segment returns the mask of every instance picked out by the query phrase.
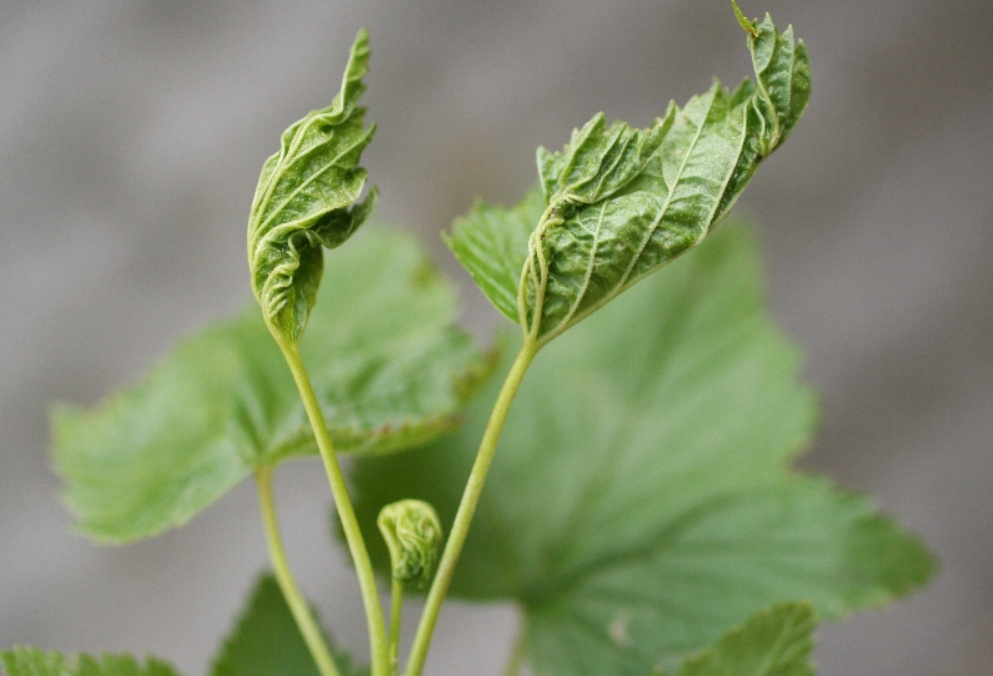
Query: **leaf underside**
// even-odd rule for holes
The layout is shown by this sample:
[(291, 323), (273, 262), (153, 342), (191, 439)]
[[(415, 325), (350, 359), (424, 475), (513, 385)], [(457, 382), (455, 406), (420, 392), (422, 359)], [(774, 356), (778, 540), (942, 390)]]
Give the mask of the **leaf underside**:
[(538, 151), (540, 193), (530, 193), (523, 203), (510, 210), (478, 204), (455, 224), (447, 241), (460, 262), (469, 270), (486, 296), (504, 314), (544, 344), (680, 254), (698, 244), (726, 214), (753, 175), (759, 163), (787, 138), (806, 106), (810, 93), (809, 61), (803, 41), (794, 44), (792, 26), (780, 34), (768, 16), (748, 39), (758, 84), (747, 80), (733, 92), (716, 83), (707, 93), (693, 98), (681, 109), (674, 104), (648, 129), (633, 129), (621, 121), (608, 125), (602, 113), (575, 132), (562, 152)]
[[(817, 416), (814, 395), (797, 381), (800, 359), (796, 349), (778, 332), (764, 309), (754, 245), (744, 229), (727, 228), (658, 277), (643, 284), (544, 352), (531, 367), (513, 406), (452, 585), (452, 594), (473, 599), (515, 599), (526, 609), (528, 650), (536, 674), (639, 676), (660, 665), (669, 669), (754, 613), (778, 603), (805, 599), (824, 617), (835, 618), (856, 609), (879, 605), (922, 584), (933, 571), (933, 561), (922, 544), (857, 496), (835, 490), (825, 480), (793, 472), (788, 465), (809, 442)], [(403, 496), (433, 503), (446, 529), (453, 517), (495, 394), (496, 382), (471, 406), (465, 426), (415, 453), (359, 460), (353, 468), (358, 511), (379, 570), (389, 570), (374, 530), (378, 508)]]
[[(79, 518), (79, 530), (100, 541), (125, 542), (144, 538), (184, 523), (256, 469), (290, 458), (317, 453), (313, 437), (291, 375), (256, 308), (249, 307), (235, 318), (210, 326), (180, 343), (143, 381), (115, 395), (94, 410), (60, 407), (53, 412), (54, 460), (65, 483), (64, 499)], [(488, 363), (454, 322), (459, 308), (453, 287), (436, 272), (412, 237), (370, 227), (329, 269), (326, 282), (340, 292), (322, 295), (300, 349), (339, 452), (383, 453), (422, 443), (457, 425), (460, 408)]]
[[(321, 676), (274, 578), (270, 575), (263, 575), (256, 583), (243, 611), (231, 633), (224, 641), (220, 654), (215, 658), (210, 672), (212, 676)], [(350, 658), (336, 650), (333, 656), (341, 676), (360, 676), (368, 671), (356, 668)]]
[(283, 133), (280, 151), (265, 161), (253, 201), (248, 228), (248, 255), (253, 289), (268, 325), (279, 338), (295, 344), (303, 334), (320, 285), (323, 269), (323, 248), (335, 248), (347, 240), (368, 217), (375, 207), (376, 191), (372, 190), (363, 202), (358, 202), (367, 181), (367, 173), (359, 164), (362, 152), (371, 140), (375, 127), (364, 127), (365, 109), (356, 105), (365, 88), (362, 79), (368, 71), (369, 49), (367, 31), (361, 30), (353, 45), (340, 90), (330, 106), (310, 113)]

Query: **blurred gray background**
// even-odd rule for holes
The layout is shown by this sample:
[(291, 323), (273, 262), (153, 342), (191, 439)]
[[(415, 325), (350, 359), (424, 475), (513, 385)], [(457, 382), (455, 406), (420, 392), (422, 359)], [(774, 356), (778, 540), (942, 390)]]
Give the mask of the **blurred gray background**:
[[(373, 59), (366, 102), (380, 129), (363, 162), (383, 191), (379, 215), (420, 231), (446, 269), (458, 274), (436, 235), (477, 196), (511, 204), (535, 178), (534, 149), (562, 146), (570, 130), (600, 110), (639, 125), (707, 87), (713, 74), (732, 85), (751, 71), (743, 37), (726, 0), (504, 1), (435, 0), (323, 2), (312, 0), (29, 2), (0, 2), (0, 647), (23, 642), (60, 650), (127, 650), (166, 656), (189, 676), (203, 674), (248, 585), (267, 560), (253, 488), (245, 484), (182, 530), (127, 548), (98, 548), (71, 534), (47, 460), (46, 408), (54, 399), (89, 404), (141, 373), (184, 332), (236, 308), (250, 294), (243, 249), (247, 212), (262, 161), (277, 149), (279, 132), (335, 92), (351, 41), (360, 25), (372, 30)], [(771, 12), (780, 24), (793, 23), (813, 54), (814, 95), (805, 119), (787, 145), (765, 164), (737, 209), (759, 223), (775, 314), (807, 351), (807, 377), (823, 392), (823, 430), (806, 466), (876, 496), (880, 504), (926, 538), (942, 560), (943, 573), (929, 589), (896, 606), (820, 630), (821, 676), (977, 676), (993, 674), (993, 121), (993, 3), (968, 0), (907, 0), (903, 2), (743, 0), (748, 16)], [(364, 652), (364, 624), (353, 574), (326, 538), (327, 486), (314, 465), (300, 462), (281, 471), (276, 485), (292, 563), (341, 643)], [(514, 630), (513, 607), (454, 605), (445, 612), (428, 669), (435, 674), (498, 674)], [(466, 285), (467, 320), (481, 327), (497, 322), (483, 299)]]

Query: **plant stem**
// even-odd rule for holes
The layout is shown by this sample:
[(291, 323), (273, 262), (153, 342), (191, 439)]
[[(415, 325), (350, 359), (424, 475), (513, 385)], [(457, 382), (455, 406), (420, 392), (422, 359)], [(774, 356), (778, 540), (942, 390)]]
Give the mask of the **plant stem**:
[(419, 676), (422, 672), (440, 609), (448, 590), (490, 467), (492, 462), (500, 435), (511, 405), (526, 372), (538, 349), (533, 337), (527, 336), (506, 378), (494, 406), (465, 489), (423, 611), (407, 665), (406, 676)]
[(502, 676), (516, 676), (520, 673), (525, 661), (526, 654), (523, 627), (518, 630), (517, 636), (514, 641), (513, 647)]
[(289, 567), (282, 544), (272, 491), (272, 467), (257, 469), (255, 474), (267, 543), (276, 579), (293, 617), (317, 666), (321, 676), (340, 676), (323, 635), (308, 605), (302, 595)]
[(347, 489), (347, 485), (320, 407), (296, 346), (277, 339), (297, 385), (319, 449), (329, 481), (336, 507), (356, 570), (363, 598), (370, 640), (371, 676), (389, 676), (388, 647), (384, 619), (374, 573), (368, 553)]
[(390, 666), (390, 670), (391, 676), (396, 676), (398, 673), (398, 660), (400, 636), (402, 616), (403, 594), (403, 584), (399, 581), (393, 578), (391, 593), (391, 612), (389, 642)]

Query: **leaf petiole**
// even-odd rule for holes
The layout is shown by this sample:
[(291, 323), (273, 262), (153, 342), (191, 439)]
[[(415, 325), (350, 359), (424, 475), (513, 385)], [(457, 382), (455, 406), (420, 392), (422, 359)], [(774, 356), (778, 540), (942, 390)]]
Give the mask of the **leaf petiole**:
[(336, 507), (356, 570), (364, 603), (370, 641), (371, 676), (387, 676), (389, 672), (388, 645), (384, 619), (374, 573), (365, 543), (349, 496), (345, 479), (318, 401), (296, 345), (286, 341), (273, 332), (295, 381), (316, 439), (317, 445), (328, 477)]
[(390, 672), (391, 676), (396, 676), (398, 672), (399, 646), (402, 616), (403, 596), (404, 587), (402, 582), (394, 578), (392, 581), (391, 594), (391, 608), (389, 644)]
[(291, 572), (282, 543), (272, 492), (272, 467), (263, 467), (256, 470), (255, 477), (268, 548), (276, 579), (299, 630), (322, 676), (340, 676), (323, 635)]
[(447, 541), (428, 595), (408, 661), (405, 676), (421, 676), (438, 616), (451, 582), (490, 468), (502, 430), (512, 403), (527, 370), (538, 350), (538, 346), (533, 336), (527, 336), (505, 380), (494, 406), (469, 477)]
[(526, 660), (527, 654), (523, 626), (518, 629), (506, 666), (503, 672), (503, 676), (519, 676)]

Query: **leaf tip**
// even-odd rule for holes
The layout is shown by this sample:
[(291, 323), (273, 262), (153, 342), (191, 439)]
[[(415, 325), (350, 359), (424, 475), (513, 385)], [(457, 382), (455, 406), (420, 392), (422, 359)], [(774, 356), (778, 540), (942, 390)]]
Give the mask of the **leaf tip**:
[(731, 0), (731, 2), (736, 18), (743, 29), (753, 38), (757, 37), (757, 30), (754, 23), (746, 18), (735, 0)]

